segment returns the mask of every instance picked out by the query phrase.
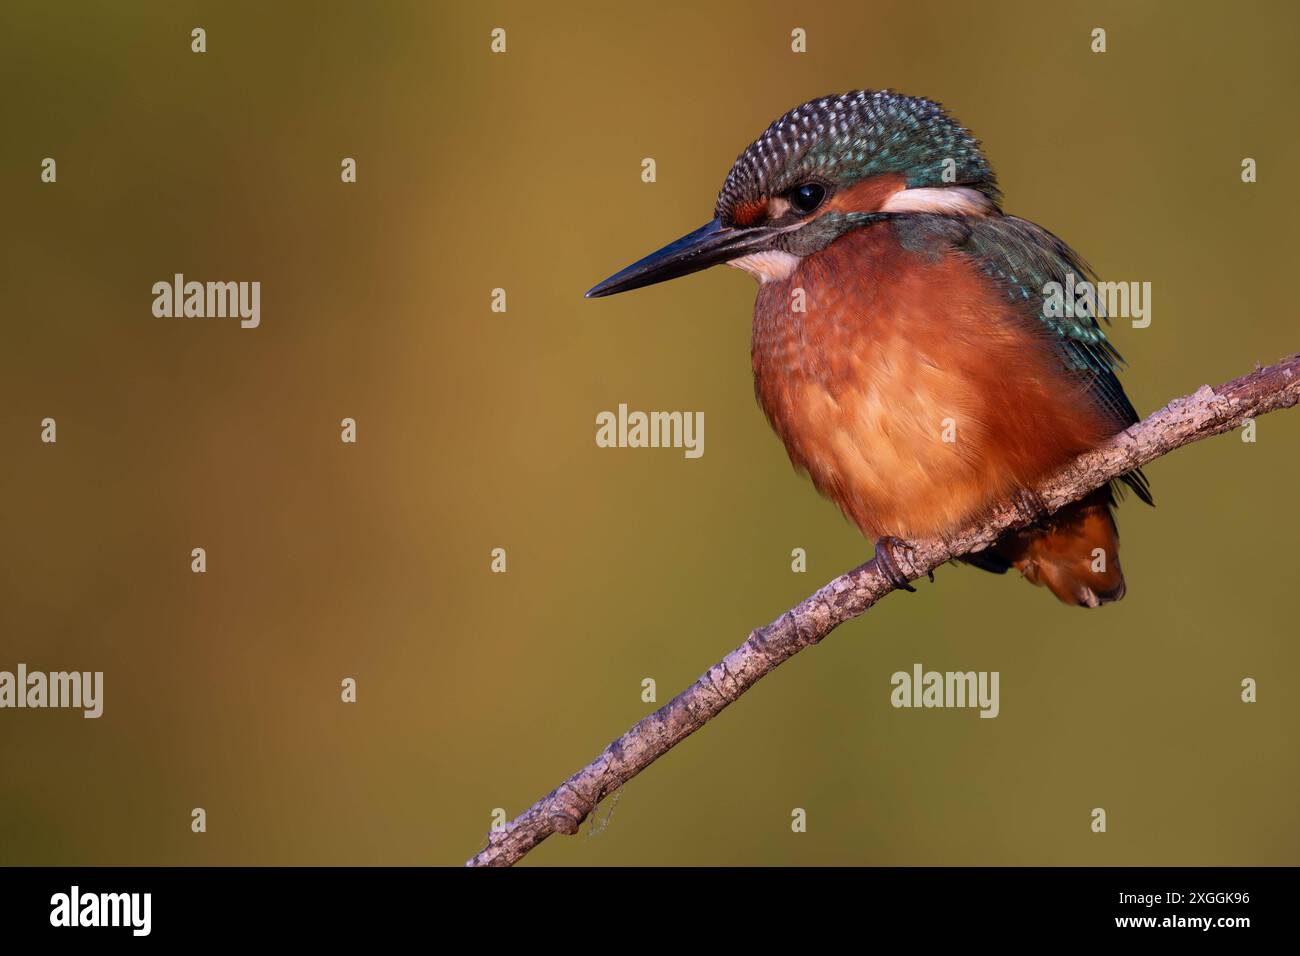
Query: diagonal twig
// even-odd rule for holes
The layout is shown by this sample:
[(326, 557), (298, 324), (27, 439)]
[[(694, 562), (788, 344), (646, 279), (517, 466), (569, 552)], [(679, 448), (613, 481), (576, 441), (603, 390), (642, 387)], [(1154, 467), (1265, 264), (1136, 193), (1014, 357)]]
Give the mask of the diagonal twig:
[[(774, 621), (753, 631), (746, 640), (671, 701), (636, 724), (586, 766), (505, 826), (489, 833), (487, 845), (468, 861), (466, 866), (510, 866), (553, 833), (574, 834), (598, 803), (706, 723), (784, 661), (827, 636), (838, 625), (863, 613), (895, 588), (873, 560), (838, 577)], [(1046, 479), (1034, 489), (1049, 511), (1054, 511), (1121, 475), (1183, 446), (1237, 427), (1249, 419), (1300, 402), (1300, 358), (1300, 353), (1212, 389), (1207, 386), (1176, 400)], [(897, 563), (908, 580), (923, 576), (948, 560), (988, 546), (1005, 530), (1026, 525), (1032, 519), (1022, 510), (1010, 504), (997, 506), (979, 522), (944, 540), (917, 540), (898, 550)]]

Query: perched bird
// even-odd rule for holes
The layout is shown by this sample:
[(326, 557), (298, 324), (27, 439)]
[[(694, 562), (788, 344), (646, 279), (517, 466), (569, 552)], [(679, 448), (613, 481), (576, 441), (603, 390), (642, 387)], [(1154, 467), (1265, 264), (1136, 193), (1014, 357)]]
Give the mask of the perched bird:
[[(911, 588), (899, 569), (899, 548), (909, 538), (943, 536), (980, 517), (1000, 501), (1028, 508), (1036, 521), (963, 560), (1001, 574), (1013, 567), (1067, 604), (1093, 607), (1119, 599), (1126, 593), (1113, 512), (1119, 487), (1107, 486), (1049, 516), (1030, 489), (1040, 478), (1138, 420), (1115, 374), (1122, 361), (1092, 315), (1053, 305), (1051, 290), (1093, 279), (1090, 269), (1065, 243), (1032, 222), (1003, 214), (995, 175), (974, 137), (935, 102), (888, 91), (857, 91), (810, 101), (781, 116), (737, 158), (720, 191), (712, 221), (596, 285), (587, 297), (615, 294), (726, 263), (758, 278), (750, 353), (758, 401), (794, 463), (875, 544), (878, 561), (898, 586)], [(1146, 480), (1136, 471), (1119, 479), (1150, 504)]]

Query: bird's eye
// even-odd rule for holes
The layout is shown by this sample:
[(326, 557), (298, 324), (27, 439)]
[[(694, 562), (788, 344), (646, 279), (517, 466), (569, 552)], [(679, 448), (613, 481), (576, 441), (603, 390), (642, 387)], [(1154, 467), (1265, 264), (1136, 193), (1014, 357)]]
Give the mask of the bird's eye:
[(794, 209), (802, 214), (810, 213), (818, 207), (825, 198), (826, 190), (822, 185), (815, 183), (807, 183), (795, 188), (789, 195), (790, 202)]

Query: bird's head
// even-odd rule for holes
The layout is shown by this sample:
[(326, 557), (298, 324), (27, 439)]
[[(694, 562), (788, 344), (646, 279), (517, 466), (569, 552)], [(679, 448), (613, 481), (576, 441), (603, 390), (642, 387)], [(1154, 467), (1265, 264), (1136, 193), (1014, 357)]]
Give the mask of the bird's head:
[(719, 193), (714, 220), (602, 281), (587, 293), (588, 297), (605, 296), (680, 277), (723, 262), (745, 270), (764, 282), (787, 277), (801, 258), (822, 249), (848, 231), (888, 218), (919, 213), (980, 214), (997, 209), (999, 197), (995, 176), (973, 136), (932, 100), (885, 91), (857, 91), (810, 101), (781, 116), (737, 158)]

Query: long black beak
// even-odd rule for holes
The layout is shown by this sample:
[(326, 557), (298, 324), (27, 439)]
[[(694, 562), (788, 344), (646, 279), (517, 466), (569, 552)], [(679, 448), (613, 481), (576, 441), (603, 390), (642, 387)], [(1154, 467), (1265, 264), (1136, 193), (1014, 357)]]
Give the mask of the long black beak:
[(771, 247), (771, 241), (781, 230), (764, 227), (738, 228), (724, 226), (716, 219), (645, 257), (599, 283), (586, 293), (587, 298), (608, 296), (690, 274)]

